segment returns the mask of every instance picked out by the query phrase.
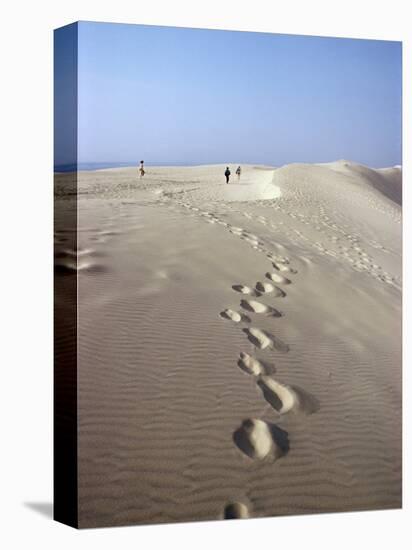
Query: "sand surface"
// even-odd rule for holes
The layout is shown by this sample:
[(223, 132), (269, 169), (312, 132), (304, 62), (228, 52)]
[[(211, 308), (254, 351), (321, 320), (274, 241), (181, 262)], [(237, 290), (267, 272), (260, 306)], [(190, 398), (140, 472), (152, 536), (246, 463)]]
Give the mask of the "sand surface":
[[(76, 270), (68, 234), (57, 232), (62, 279), (78, 275), (79, 523), (83, 527), (391, 508), (401, 507), (401, 168), (375, 170), (344, 161), (315, 165), (296, 164), (277, 168), (244, 165), (241, 180), (225, 185), (222, 165), (180, 168), (148, 168), (144, 179), (139, 179), (136, 167), (79, 173), (79, 238)], [(63, 202), (66, 175), (55, 177)]]

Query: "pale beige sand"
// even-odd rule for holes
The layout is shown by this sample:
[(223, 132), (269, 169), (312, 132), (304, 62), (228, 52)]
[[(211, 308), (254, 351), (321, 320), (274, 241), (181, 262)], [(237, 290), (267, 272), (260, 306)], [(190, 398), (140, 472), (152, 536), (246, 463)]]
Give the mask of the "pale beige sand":
[[(324, 165), (292, 165), (279, 168), (244, 166), (241, 181), (224, 184), (224, 166), (176, 168), (148, 168), (144, 179), (138, 179), (137, 169), (116, 169), (80, 173), (79, 232), (79, 470), (79, 521), (81, 527), (390, 508), (401, 505), (401, 168), (377, 171), (342, 161)], [(70, 272), (71, 251), (62, 252), (63, 273)], [(64, 175), (57, 184), (64, 196)], [(65, 235), (56, 235), (65, 250)]]

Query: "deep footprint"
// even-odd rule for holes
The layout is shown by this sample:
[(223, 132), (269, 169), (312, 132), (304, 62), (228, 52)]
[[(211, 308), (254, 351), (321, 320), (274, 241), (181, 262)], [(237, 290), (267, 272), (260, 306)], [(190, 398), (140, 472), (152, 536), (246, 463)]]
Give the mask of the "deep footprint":
[(250, 312), (266, 314), (266, 315), (276, 317), (280, 317), (282, 316), (281, 312), (270, 306), (261, 303), (254, 300), (249, 300), (243, 299), (245, 300), (241, 300), (240, 304), (242, 308)]
[(272, 273), (268, 272), (267, 274), (266, 272), (266, 277), (272, 281), (279, 284), (290, 284), (291, 282), (290, 280), (283, 276), (277, 273)]
[(284, 264), (289, 264), (289, 258), (285, 257), (286, 256), (281, 256), (270, 253), (268, 254), (267, 255), (268, 259), (269, 259), (276, 262)]
[(257, 292), (261, 293), (265, 293), (267, 294), (272, 293), (274, 298), (275, 297), (284, 297), (287, 295), (286, 294), (283, 290), (276, 286), (268, 282), (257, 282), (255, 286)]
[(292, 274), (296, 274), (297, 272), (298, 271), (288, 266), (281, 263), (278, 263), (272, 262), (273, 267), (277, 270), (281, 272), (291, 273)]
[(244, 504), (240, 502), (234, 502), (229, 504), (225, 507), (223, 515), (224, 519), (246, 519), (250, 517), (248, 507)]
[(273, 348), (282, 353), (286, 353), (290, 350), (289, 346), (273, 335), (270, 334), (263, 330), (256, 328), (252, 327), (242, 329), (247, 336), (250, 342), (258, 348), (263, 350), (269, 348)]
[(236, 235), (240, 235), (242, 234), (244, 230), (241, 228), (232, 226), (231, 228), (229, 225), (229, 231), (232, 233)]
[(319, 401), (315, 398), (305, 391), (295, 386), (290, 386), (279, 383), (269, 376), (263, 375), (258, 378), (257, 384), (260, 388), (266, 401), (281, 415), (290, 412), (308, 415), (315, 413), (319, 410)]
[(247, 294), (253, 296), (259, 296), (259, 295), (254, 289), (244, 285), (236, 284), (237, 285), (232, 285), (232, 289), (237, 292), (244, 294)]
[(238, 312), (231, 309), (225, 309), (219, 314), (223, 319), (230, 320), (236, 323), (242, 322), (249, 322), (251, 321), (249, 317), (243, 314)]
[(266, 370), (263, 364), (257, 359), (241, 351), (239, 359), (237, 364), (242, 370), (248, 374), (256, 376), (262, 375), (266, 375)]
[(234, 432), (233, 437), (234, 443), (242, 453), (253, 459), (262, 460), (268, 458), (275, 460), (285, 455), (289, 449), (288, 433), (275, 425), (258, 419), (247, 419), (242, 422), (240, 427)]

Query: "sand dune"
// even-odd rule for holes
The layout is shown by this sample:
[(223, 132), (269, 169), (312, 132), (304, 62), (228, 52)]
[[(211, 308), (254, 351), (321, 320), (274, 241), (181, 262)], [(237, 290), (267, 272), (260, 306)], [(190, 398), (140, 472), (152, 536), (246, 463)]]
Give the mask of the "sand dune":
[[(295, 164), (277, 168), (244, 166), (241, 180), (225, 185), (222, 165), (178, 168), (148, 166), (146, 176), (139, 180), (136, 167), (80, 173), (78, 254), (73, 245), (73, 235), (62, 229), (56, 231), (56, 276), (64, 289), (72, 277), (79, 277), (78, 325), (79, 439), (79, 521), (81, 527), (196, 520), (242, 518), (288, 514), (393, 508), (401, 506), (401, 168), (372, 169), (344, 161), (321, 165)], [(69, 197), (66, 175), (57, 175), (56, 188), (62, 202)], [(57, 336), (64, 347), (65, 333)]]
[(396, 203), (402, 205), (402, 171), (399, 167), (395, 167), (379, 169), (372, 169), (366, 166), (345, 161), (340, 161), (325, 165), (333, 170), (353, 180), (355, 184), (362, 185), (368, 185), (377, 190)]

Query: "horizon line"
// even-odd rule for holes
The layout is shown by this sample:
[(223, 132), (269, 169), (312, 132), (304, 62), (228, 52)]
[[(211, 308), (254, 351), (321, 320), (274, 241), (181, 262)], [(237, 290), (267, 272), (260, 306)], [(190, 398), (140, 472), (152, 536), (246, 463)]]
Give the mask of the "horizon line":
[[(339, 162), (348, 162), (355, 165), (363, 166), (374, 169), (395, 168), (402, 168), (402, 163), (380, 166), (372, 166), (364, 163), (343, 158), (340, 158), (335, 160), (329, 161), (312, 162), (304, 161), (296, 161), (279, 164), (275, 164), (258, 162), (241, 162), (237, 161), (215, 162), (195, 162), (191, 163), (175, 161), (171, 162), (153, 161), (144, 161), (147, 166), (156, 167), (192, 167), (201, 166), (224, 165), (245, 165), (268, 166), (275, 168), (279, 168), (285, 166), (295, 164), (310, 164), (314, 165), (338, 163)], [(139, 167), (140, 161), (81, 161), (76, 163), (68, 163), (54, 164), (54, 173), (65, 173), (79, 171), (91, 171), (101, 169), (121, 167), (127, 168)]]

